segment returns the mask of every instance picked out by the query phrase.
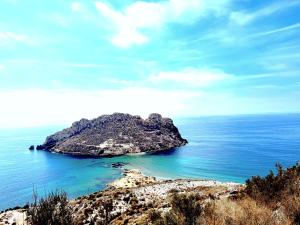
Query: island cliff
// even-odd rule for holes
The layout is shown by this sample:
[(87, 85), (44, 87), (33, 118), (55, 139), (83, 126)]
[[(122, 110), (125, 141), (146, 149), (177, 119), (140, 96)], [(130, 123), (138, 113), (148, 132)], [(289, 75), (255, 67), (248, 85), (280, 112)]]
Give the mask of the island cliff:
[(73, 155), (90, 156), (113, 156), (131, 153), (156, 152), (170, 149), (174, 147), (184, 146), (188, 141), (182, 138), (177, 128), (169, 118), (164, 118), (159, 114), (150, 114), (148, 118), (144, 120), (139, 116), (133, 116), (129, 114), (117, 113), (110, 115), (104, 115), (92, 120), (82, 119), (79, 121), (73, 123), (72, 126), (47, 137), (45, 143), (36, 147), (39, 150), (47, 150), (47, 151)]

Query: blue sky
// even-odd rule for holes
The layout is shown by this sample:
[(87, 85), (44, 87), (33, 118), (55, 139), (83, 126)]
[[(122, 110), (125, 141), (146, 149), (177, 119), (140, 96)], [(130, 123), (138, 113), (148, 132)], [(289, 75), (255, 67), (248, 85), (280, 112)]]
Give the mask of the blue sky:
[(0, 127), (27, 126), (67, 123), (82, 117), (92, 118), (104, 113), (125, 112), (146, 116), (149, 112), (159, 112), (166, 116), (184, 116), (295, 112), (300, 112), (300, 1), (290, 0), (273, 1), (233, 0), (188, 0), (132, 1), (126, 0), (76, 1), (0, 0), (0, 96), (1, 112)]

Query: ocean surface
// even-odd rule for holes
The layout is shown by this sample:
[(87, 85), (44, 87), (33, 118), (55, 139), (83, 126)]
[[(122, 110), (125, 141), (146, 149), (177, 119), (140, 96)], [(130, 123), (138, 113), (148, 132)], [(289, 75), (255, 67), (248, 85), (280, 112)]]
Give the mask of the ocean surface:
[(200, 178), (226, 181), (243, 182), (252, 175), (265, 175), (278, 162), (285, 166), (292, 165), (300, 159), (300, 114), (286, 114), (284, 115), (255, 115), (184, 118), (173, 120), (184, 138), (188, 139), (189, 145), (158, 154), (148, 154), (133, 156), (123, 156), (111, 158), (89, 159), (78, 158), (40, 151), (29, 151), (28, 147), (32, 144), (42, 144), (46, 136), (65, 127), (48, 127), (40, 128), (0, 130), (0, 210), (18, 205), (22, 205), (32, 200), (32, 193), (35, 189), (41, 197), (52, 190), (61, 189), (67, 191), (70, 198), (94, 192), (105, 187), (107, 183), (121, 176), (121, 169), (112, 167), (112, 162), (125, 162), (128, 168), (138, 168), (148, 175), (152, 175), (162, 178)]

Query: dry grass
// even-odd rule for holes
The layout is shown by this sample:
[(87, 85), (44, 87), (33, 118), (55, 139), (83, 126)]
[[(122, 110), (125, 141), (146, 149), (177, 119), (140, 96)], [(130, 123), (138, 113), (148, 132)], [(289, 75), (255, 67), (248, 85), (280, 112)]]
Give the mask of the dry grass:
[(280, 220), (276, 217), (272, 210), (265, 206), (259, 204), (252, 199), (248, 198), (241, 200), (235, 201), (227, 199), (220, 200), (214, 201), (206, 205), (203, 216), (198, 219), (198, 224), (209, 225), (277, 225), (291, 224), (289, 220), (284, 217)]

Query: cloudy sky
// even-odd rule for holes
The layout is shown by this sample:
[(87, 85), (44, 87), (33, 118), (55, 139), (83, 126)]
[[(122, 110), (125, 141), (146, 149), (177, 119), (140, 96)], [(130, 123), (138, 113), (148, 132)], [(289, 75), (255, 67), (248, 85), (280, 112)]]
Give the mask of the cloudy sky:
[(68, 123), (83, 117), (92, 118), (105, 113), (124, 112), (145, 116), (151, 112), (159, 112), (166, 116), (178, 117), (183, 116), (300, 112), (300, 0), (152, 0), (136, 1), (130, 0), (70, 1), (53, 0), (49, 1), (31, 0), (0, 0), (0, 128), (7, 127), (37, 126)]

